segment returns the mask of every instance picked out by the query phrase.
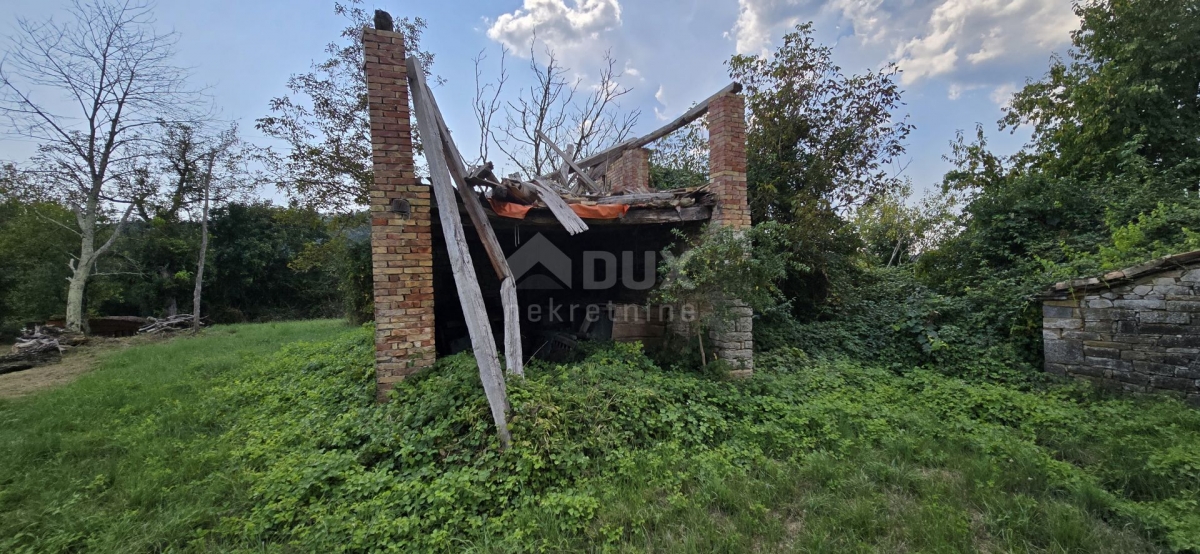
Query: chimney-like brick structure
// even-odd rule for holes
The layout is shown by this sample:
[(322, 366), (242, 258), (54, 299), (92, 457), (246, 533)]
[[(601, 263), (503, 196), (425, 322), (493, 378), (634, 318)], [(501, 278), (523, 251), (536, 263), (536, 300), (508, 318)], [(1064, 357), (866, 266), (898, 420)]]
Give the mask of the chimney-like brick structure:
[[(752, 226), (747, 196), (745, 103), (743, 98), (736, 94), (725, 94), (710, 101), (707, 117), (710, 149), (710, 183), (717, 200), (711, 221), (713, 225), (721, 225), (743, 230)], [(732, 318), (722, 327), (711, 329), (710, 336), (719, 358), (728, 361), (739, 375), (748, 376), (753, 368), (752, 310), (744, 305), (733, 309)]]
[[(400, 33), (364, 28), (363, 37), (372, 147), (374, 182), (370, 189), (371, 239), (375, 310), (375, 364), (378, 399), (383, 400), (397, 381), (433, 363), (435, 359), (433, 267), (431, 213), (431, 192), (428, 186), (420, 184), (415, 178), (404, 43)], [(407, 202), (410, 213), (407, 217), (391, 208), (394, 200)]]
[(612, 162), (606, 173), (606, 178), (609, 190), (613, 194), (644, 192), (650, 191), (650, 150), (646, 148), (637, 148), (625, 152), (616, 160)]

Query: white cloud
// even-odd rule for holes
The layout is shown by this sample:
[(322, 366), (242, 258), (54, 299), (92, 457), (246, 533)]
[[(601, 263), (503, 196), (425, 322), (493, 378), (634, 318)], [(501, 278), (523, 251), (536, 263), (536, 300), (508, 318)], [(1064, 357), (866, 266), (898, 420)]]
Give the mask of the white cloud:
[(730, 35), (735, 41), (738, 53), (757, 54), (768, 49), (775, 40), (798, 22), (828, 17), (849, 24), (864, 47), (880, 51), (881, 57), (896, 62), (904, 71), (902, 82), (907, 85), (935, 76), (953, 76), (965, 70), (987, 72), (999, 67), (1027, 63), (1034, 57), (1045, 59), (1051, 50), (1066, 44), (1071, 30), (1077, 27), (1078, 21), (1067, 0), (739, 0), (739, 15)]
[(558, 51), (570, 50), (598, 40), (601, 33), (621, 26), (621, 8), (617, 0), (572, 0), (570, 7), (564, 0), (524, 0), (523, 8), (501, 15), (488, 27), (487, 37), (512, 49), (519, 56), (528, 56), (530, 44), (535, 38)]
[[(661, 83), (654, 96), (655, 100), (665, 109), (667, 106), (665, 99), (665, 89)], [(654, 106), (654, 113), (657, 120), (664, 121), (670, 117), (662, 110), (660, 110), (660, 106)]]
[(923, 78), (952, 73), (959, 69), (959, 52), (965, 52), (967, 62), (976, 65), (1009, 57), (1024, 57), (1036, 52), (1044, 52), (1068, 41), (1068, 33), (1079, 24), (1068, 3), (1055, 0), (945, 0), (934, 8), (923, 31), (898, 46), (892, 56), (905, 72), (902, 78), (903, 84), (911, 84)]
[(762, 52), (769, 47), (779, 29), (795, 25), (800, 19), (802, 11), (809, 6), (810, 2), (803, 0), (739, 0), (739, 15), (732, 31), (736, 44), (736, 51), (741, 54), (754, 54)]
[(1009, 82), (1011, 83), (1005, 83), (995, 88), (989, 97), (995, 104), (1002, 107), (1007, 106), (1011, 99), (1012, 95), (1019, 90), (1017, 84)]

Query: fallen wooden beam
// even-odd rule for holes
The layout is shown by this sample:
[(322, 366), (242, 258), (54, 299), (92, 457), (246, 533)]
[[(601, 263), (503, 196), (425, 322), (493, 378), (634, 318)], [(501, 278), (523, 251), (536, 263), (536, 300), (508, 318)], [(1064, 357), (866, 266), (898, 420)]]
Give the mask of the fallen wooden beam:
[(430, 173), (430, 179), (436, 202), (460, 302), (464, 314), (483, 386), (502, 447), (506, 450), (512, 442), (507, 423), (508, 401), (495, 343), (482, 295), (468, 248), (448, 165), (440, 146), (442, 139), (434, 108), (427, 93), (423, 72), (418, 61), (410, 57), (408, 75), (412, 98), (416, 108), (418, 128), (426, 145), (424, 152)]
[[(699, 205), (689, 207), (673, 208), (634, 208), (629, 210), (624, 217), (615, 219), (590, 219), (586, 221), (590, 227), (603, 227), (621, 225), (684, 223), (711, 220), (712, 206)], [(559, 221), (554, 215), (543, 210), (532, 210), (522, 219), (516, 219), (497, 216), (491, 219), (492, 226), (506, 229), (516, 226), (528, 227), (537, 226), (557, 226), (561, 225)]]
[(541, 178), (537, 178), (530, 184), (538, 191), (538, 195), (541, 200), (559, 221), (569, 234), (574, 235), (587, 230), (588, 226), (583, 221), (558, 194), (551, 185)]
[(634, 204), (671, 201), (682, 196), (672, 192), (652, 192), (650, 193), (634, 193), (616, 196), (610, 196), (598, 198), (594, 201), (598, 204)]
[[(563, 151), (543, 133), (539, 130), (537, 134), (549, 147), (555, 151), (565, 164), (575, 171), (578, 176), (587, 186), (592, 193), (599, 193), (601, 189), (591, 178), (588, 174), (581, 169), (571, 158), (568, 154)], [(564, 178), (567, 173), (563, 172)]]
[[(440, 134), (443, 152), (446, 156), (450, 174), (456, 185), (466, 211), (484, 246), (497, 277), (503, 283), (513, 281), (513, 276), (501, 246), (489, 222), (481, 202), (467, 179), (468, 172), (460, 152), (453, 140), (432, 92), (426, 87), (421, 91), (433, 110)], [(519, 309), (514, 288), (512, 295), (504, 295), (502, 286), (502, 298), (505, 320), (505, 356), (508, 373), (523, 377), (523, 355), (520, 336)], [(419, 63), (414, 56), (408, 59), (409, 71), (420, 71)], [(476, 172), (474, 176), (479, 177), (483, 172)]]

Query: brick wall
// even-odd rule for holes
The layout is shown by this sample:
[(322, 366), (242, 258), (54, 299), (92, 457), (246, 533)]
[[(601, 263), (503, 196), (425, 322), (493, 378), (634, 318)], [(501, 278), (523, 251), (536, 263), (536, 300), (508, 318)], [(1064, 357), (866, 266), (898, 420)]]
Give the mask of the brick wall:
[(719, 198), (713, 216), (713, 222), (743, 230), (752, 224), (747, 197), (746, 157), (746, 133), (744, 100), (740, 95), (728, 94), (712, 99), (707, 116), (710, 148), (710, 178), (713, 193)]
[(1187, 399), (1192, 404), (1200, 406), (1200, 263), (1186, 267), (1154, 273), (1131, 282), (1105, 290), (1078, 292), (1064, 300), (1046, 300), (1043, 304), (1043, 331), (1046, 371), (1089, 380), (1103, 386), (1133, 392), (1168, 392)]
[(624, 152), (619, 158), (611, 163), (605, 174), (606, 183), (609, 190), (615, 194), (642, 192), (650, 191), (650, 150), (646, 148), (639, 148)]
[[(375, 364), (379, 398), (383, 399), (394, 383), (422, 368), (433, 364), (435, 358), (434, 337), (433, 267), (431, 216), (431, 190), (415, 178), (404, 48), (401, 34), (366, 28), (363, 37), (373, 155), (374, 182), (370, 189), (371, 237), (375, 309)], [(405, 218), (389, 209), (394, 198), (408, 200), (412, 216)]]
[[(710, 183), (717, 200), (711, 223), (740, 230), (750, 227), (751, 219), (747, 194), (746, 155), (746, 132), (744, 99), (740, 95), (725, 94), (710, 101), (707, 117), (710, 149)], [(710, 337), (719, 357), (731, 363), (735, 369), (747, 374), (753, 369), (752, 311), (748, 307), (740, 306), (733, 309), (733, 316), (724, 325), (711, 330)]]

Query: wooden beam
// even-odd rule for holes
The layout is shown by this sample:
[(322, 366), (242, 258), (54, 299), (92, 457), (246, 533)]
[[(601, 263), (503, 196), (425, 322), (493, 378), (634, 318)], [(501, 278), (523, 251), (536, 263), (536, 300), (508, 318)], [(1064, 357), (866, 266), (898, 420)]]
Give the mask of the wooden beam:
[[(711, 219), (712, 206), (693, 206), (684, 208), (631, 208), (623, 218), (613, 219), (590, 219), (586, 222), (593, 227), (600, 227), (620, 225), (661, 224), (682, 223), (704, 221)], [(516, 219), (497, 216), (492, 218), (493, 226), (507, 228), (519, 225), (524, 226), (559, 226), (560, 222), (550, 213), (536, 209), (530, 211), (524, 219)]]
[(437, 204), (440, 219), (460, 301), (468, 328), (481, 379), (502, 447), (507, 450), (512, 441), (507, 425), (508, 400), (488, 316), (467, 245), (448, 165), (440, 147), (441, 135), (434, 108), (426, 94), (423, 71), (416, 60), (410, 58), (408, 76), (412, 96), (417, 113), (418, 128), (427, 145), (424, 152), (430, 171), (430, 178)]
[(523, 356), (522, 341), (520, 329), (520, 312), (514, 277), (510, 275), (501, 282), (501, 296), (504, 313), (505, 335), (505, 356), (509, 374), (524, 377), (523, 366)]
[(548, 146), (556, 152), (563, 161), (566, 164), (577, 173), (579, 177), (588, 187), (591, 192), (596, 193), (600, 192), (600, 187), (592, 180), (590, 176), (579, 167), (575, 162), (541, 131), (538, 129), (537, 134)]
[[(432, 92), (426, 85), (422, 91), (433, 111), (441, 137), (442, 148), (447, 160), (450, 174), (454, 180), (466, 211), (484, 246), (497, 277), (503, 284), (512, 281), (513, 276), (502, 248), (490, 224), (486, 213), (468, 178), (468, 172), (460, 152), (453, 140)], [(514, 289), (511, 295), (502, 294), (502, 299), (505, 322), (505, 357), (508, 374), (523, 376), (523, 353), (521, 344), (518, 300)], [(413, 56), (407, 60), (409, 71), (420, 71), (419, 61)], [(476, 178), (484, 172), (474, 172)], [(485, 164), (484, 171), (489, 169)]]
[(541, 178), (537, 178), (530, 183), (538, 192), (538, 196), (566, 230), (569, 234), (574, 235), (587, 230), (588, 226), (583, 221), (558, 194), (553, 188)]
[(620, 157), (625, 151), (645, 146), (683, 127), (707, 113), (709, 105), (716, 98), (726, 94), (738, 94), (743, 87), (738, 83), (734, 82), (719, 91), (698, 104), (673, 121), (646, 135), (625, 141), (615, 146), (576, 163), (580, 168), (589, 168), (604, 162), (614, 160)]
[(602, 197), (595, 200), (597, 204), (632, 204), (671, 201), (681, 196), (672, 192), (652, 192), (650, 193), (634, 193), (616, 196), (612, 196)]

